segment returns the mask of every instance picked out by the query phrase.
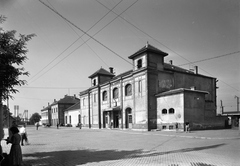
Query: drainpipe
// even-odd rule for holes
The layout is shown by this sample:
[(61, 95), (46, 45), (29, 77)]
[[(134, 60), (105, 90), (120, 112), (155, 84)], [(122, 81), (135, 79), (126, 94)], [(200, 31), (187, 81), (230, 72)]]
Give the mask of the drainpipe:
[(98, 87), (98, 113), (99, 117), (98, 115), (99, 121), (99, 129), (101, 129), (101, 92), (99, 84)]
[(122, 126), (121, 124), (123, 130), (123, 89), (122, 80), (122, 76), (120, 79), (120, 91), (121, 97), (120, 95), (121, 99), (121, 105), (120, 103), (121, 114), (121, 122)]
[(91, 113), (90, 102), (90, 91), (88, 91), (88, 106), (89, 120), (89, 128), (91, 128), (91, 116), (90, 118)]

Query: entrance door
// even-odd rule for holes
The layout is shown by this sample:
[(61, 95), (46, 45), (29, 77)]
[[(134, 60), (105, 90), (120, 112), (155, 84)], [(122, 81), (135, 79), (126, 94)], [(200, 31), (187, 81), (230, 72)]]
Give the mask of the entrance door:
[(110, 128), (111, 127), (110, 124), (110, 113), (106, 111), (103, 112), (103, 116), (104, 120), (103, 118), (103, 124), (104, 126), (102, 127), (106, 128)]
[(131, 108), (127, 108), (125, 112), (126, 112), (126, 128), (132, 128), (132, 109)]
[(113, 118), (114, 118), (113, 121), (114, 125), (113, 123), (113, 128), (119, 128), (119, 113), (117, 110), (115, 113), (114, 111)]

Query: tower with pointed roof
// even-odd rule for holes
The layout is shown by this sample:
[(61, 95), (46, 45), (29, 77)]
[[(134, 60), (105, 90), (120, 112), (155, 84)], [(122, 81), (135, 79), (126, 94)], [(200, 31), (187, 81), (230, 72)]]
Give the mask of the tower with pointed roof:
[[(106, 70), (101, 67), (98, 71), (95, 72), (91, 75), (89, 77), (91, 80), (92, 85), (90, 86), (95, 86), (107, 81), (112, 79), (114, 77), (114, 73), (113, 75), (112, 70), (110, 71), (112, 72), (110, 72)], [(113, 68), (109, 68), (111, 69)]]

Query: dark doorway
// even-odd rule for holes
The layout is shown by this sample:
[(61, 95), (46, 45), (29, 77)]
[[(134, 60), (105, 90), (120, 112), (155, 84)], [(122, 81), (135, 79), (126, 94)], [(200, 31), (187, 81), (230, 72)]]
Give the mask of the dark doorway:
[(125, 125), (126, 123), (126, 128), (132, 128), (132, 109), (131, 108), (127, 108), (125, 112), (126, 116), (125, 114), (126, 118), (126, 120)]

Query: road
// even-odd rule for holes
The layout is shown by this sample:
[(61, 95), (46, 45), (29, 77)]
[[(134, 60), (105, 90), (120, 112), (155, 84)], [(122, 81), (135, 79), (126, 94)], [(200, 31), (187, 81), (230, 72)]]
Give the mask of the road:
[[(46, 128), (40, 127), (38, 131), (33, 127), (28, 126), (27, 129), (30, 145), (22, 146), (23, 158), (25, 166), (74, 166), (78, 165), (95, 166), (104, 166), (108, 165), (113, 166), (120, 166), (124, 165), (135, 166), (149, 165), (154, 166), (240, 166), (240, 137), (237, 130), (223, 130), (197, 131), (190, 133), (185, 133), (181, 132), (177, 133), (173, 131), (156, 131), (152, 132), (140, 131), (98, 129), (80, 129), (73, 127), (62, 127), (58, 129), (55, 127)], [(10, 145), (2, 143), (3, 151), (9, 153)]]

